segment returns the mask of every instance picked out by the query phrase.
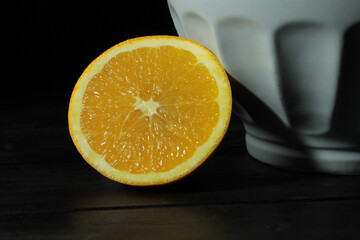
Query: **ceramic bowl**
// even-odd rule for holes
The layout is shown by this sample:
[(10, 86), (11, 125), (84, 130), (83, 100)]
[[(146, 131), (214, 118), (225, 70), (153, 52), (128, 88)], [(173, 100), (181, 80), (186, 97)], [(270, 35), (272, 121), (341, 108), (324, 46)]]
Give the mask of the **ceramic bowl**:
[(230, 76), (234, 100), (234, 111), (243, 121), (246, 132), (246, 145), (250, 155), (262, 162), (279, 167), (301, 171), (311, 171), (334, 174), (360, 174), (360, 51), (358, 46), (360, 42), (360, 0), (179, 0), (168, 0), (169, 8), (177, 31), (180, 36), (194, 40), (208, 48), (218, 57)]

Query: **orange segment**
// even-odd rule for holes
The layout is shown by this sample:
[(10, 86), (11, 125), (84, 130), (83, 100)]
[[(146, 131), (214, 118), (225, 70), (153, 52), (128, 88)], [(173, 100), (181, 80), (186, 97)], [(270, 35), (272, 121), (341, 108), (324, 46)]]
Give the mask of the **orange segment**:
[(101, 55), (90, 64), (78, 80), (71, 97), (69, 109), (69, 127), (71, 136), (77, 148), (87, 162), (106, 177), (129, 185), (153, 185), (171, 182), (187, 175), (199, 166), (214, 150), (225, 134), (231, 114), (231, 91), (225, 71), (213, 54), (199, 44), (183, 38), (166, 36), (153, 36), (128, 40), (113, 47)]

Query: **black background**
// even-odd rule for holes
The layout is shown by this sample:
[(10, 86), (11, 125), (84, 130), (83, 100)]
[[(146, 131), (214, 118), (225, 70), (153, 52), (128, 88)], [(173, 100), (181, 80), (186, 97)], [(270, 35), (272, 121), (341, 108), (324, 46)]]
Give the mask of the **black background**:
[[(299, 239), (360, 239), (360, 176), (333, 176), (291, 172), (267, 166), (251, 158), (246, 150), (242, 125), (237, 117), (232, 118), (228, 132), (219, 148), (194, 174), (174, 184), (160, 187), (140, 188), (126, 186), (107, 179), (90, 167), (82, 158), (73, 145), (67, 129), (67, 113), (71, 92), (78, 78), (90, 62), (113, 45), (130, 38), (148, 35), (177, 35), (165, 0), (133, 1), (16, 1), (0, 4), (1, 48), (0, 137), (0, 239), (204, 239), (275, 239), (280, 240)], [(345, 48), (347, 62), (351, 62), (350, 73), (344, 76), (360, 76), (358, 68), (359, 50), (355, 50), (360, 38), (358, 34)]]
[(71, 92), (77, 80), (88, 64), (103, 52), (114, 45), (130, 38), (151, 35), (177, 35), (165, 0), (146, 1), (49, 1), (17, 1), (2, 9), (0, 14), (1, 18), (3, 47), (3, 57), (4, 63), (2, 76), (3, 82), (2, 87), (1, 106), (6, 117), (1, 119), (1, 128), (40, 126), (67, 126), (66, 116)]

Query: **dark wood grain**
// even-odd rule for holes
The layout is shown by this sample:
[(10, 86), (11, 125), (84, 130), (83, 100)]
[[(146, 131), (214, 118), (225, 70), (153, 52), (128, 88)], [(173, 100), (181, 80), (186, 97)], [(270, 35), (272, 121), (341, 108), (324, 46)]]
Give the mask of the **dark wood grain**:
[(2, 230), (2, 239), (120, 239), (242, 239), (246, 240), (255, 239), (274, 239), (285, 240), (292, 239), (296, 240), (311, 239), (359, 239), (359, 227), (358, 222), (354, 221), (360, 217), (358, 201), (348, 200), (335, 201), (329, 200), (327, 201), (304, 201), (273, 203), (260, 203), (222, 204), (179, 206), (169, 206), (138, 208), (129, 209), (77, 210), (70, 211), (23, 213), (13, 213), (0, 216), (0, 226)]
[[(251, 158), (247, 153), (244, 141), (244, 131), (239, 119), (233, 117), (227, 136), (212, 157), (192, 175), (174, 184), (156, 187), (131, 187), (120, 184), (103, 177), (86, 163), (74, 147), (67, 129), (67, 111), (71, 92), (78, 78), (87, 65), (102, 52), (121, 41), (135, 37), (160, 34), (176, 35), (166, 0), (148, 1), (126, 1), (126, 8), (121, 1), (102, 1), (96, 4), (70, 4), (63, 1), (20, 1), (5, 2), (0, 17), (2, 24), (3, 48), (5, 63), (0, 105), (1, 109), (0, 126), (0, 240), (97, 239), (101, 240), (124, 239), (179, 239), (260, 240), (264, 239), (289, 240), (319, 239), (334, 240), (360, 239), (360, 176), (333, 176), (290, 172), (267, 166)], [(357, 61), (352, 61), (355, 73)], [(347, 49), (354, 57), (357, 52)]]
[(360, 232), (360, 176), (347, 176), (343, 177), (300, 173), (285, 171), (265, 165), (253, 159), (247, 154), (244, 142), (244, 132), (240, 121), (234, 117), (224, 140), (213, 156), (192, 175), (176, 183), (164, 186), (143, 188), (126, 186), (107, 179), (91, 168), (81, 157), (72, 143), (66, 126), (38, 128), (31, 129), (22, 127), (0, 130), (1, 137), (0, 170), (0, 239), (126, 239), (156, 239), (269, 239), (311, 239), (315, 238), (324, 239), (356, 239)]

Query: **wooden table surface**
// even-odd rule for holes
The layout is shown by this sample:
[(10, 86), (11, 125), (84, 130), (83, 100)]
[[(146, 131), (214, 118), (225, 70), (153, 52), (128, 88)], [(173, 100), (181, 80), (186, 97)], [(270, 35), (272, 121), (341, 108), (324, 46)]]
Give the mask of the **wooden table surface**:
[(10, 7), (4, 3), (0, 16), (2, 27), (2, 52), (10, 54), (2, 57), (8, 65), (3, 66), (2, 84), (0, 99), (0, 240), (97, 239), (101, 240), (124, 239), (150, 239), (251, 240), (274, 239), (278, 240), (347, 239), (360, 239), (360, 176), (332, 176), (291, 172), (267, 166), (251, 158), (247, 153), (244, 143), (244, 132), (240, 120), (233, 117), (228, 133), (221, 145), (213, 156), (192, 175), (174, 184), (160, 187), (129, 187), (112, 181), (99, 174), (84, 161), (73, 145), (67, 129), (67, 108), (71, 92), (77, 79), (88, 64), (102, 52), (121, 41), (135, 37), (149, 35), (176, 35), (166, 0), (146, 1), (127, 1), (125, 6), (123, 1), (102, 1), (98, 3), (71, 4), (64, 1), (52, 1), (40, 0), (34, 1), (8, 1)]
[(290, 172), (267, 166), (253, 159), (247, 154), (244, 142), (244, 132), (240, 120), (233, 116), (228, 133), (219, 148), (211, 158), (192, 175), (174, 184), (155, 187), (132, 187), (119, 184), (104, 177), (91, 168), (82, 158), (73, 145), (66, 126), (51, 126), (51, 117), (46, 125), (38, 119), (43, 119), (41, 114), (31, 120), (22, 123), (8, 122), (7, 129), (0, 129), (0, 194), (0, 239), (171, 239), (342, 239), (360, 239), (360, 176), (331, 176)]

